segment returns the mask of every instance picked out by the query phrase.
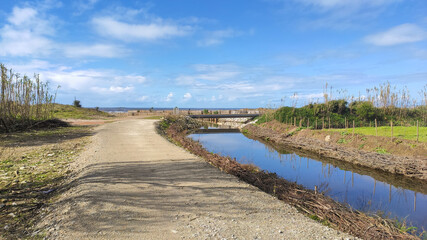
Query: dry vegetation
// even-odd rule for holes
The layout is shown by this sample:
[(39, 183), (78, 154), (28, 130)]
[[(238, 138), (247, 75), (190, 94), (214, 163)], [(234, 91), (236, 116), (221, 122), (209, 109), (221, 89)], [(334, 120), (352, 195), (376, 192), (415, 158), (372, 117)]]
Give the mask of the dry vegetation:
[(43, 238), (43, 233), (32, 233), (32, 226), (39, 220), (38, 210), (44, 207), (55, 196), (66, 189), (62, 180), (70, 174), (69, 165), (88, 140), (86, 136), (90, 136), (90, 129), (83, 127), (68, 127), (46, 130), (31, 131), (9, 134), (0, 134), (0, 237), (6, 239)]
[(34, 80), (24, 75), (23, 77), (11, 70), (8, 70), (4, 65), (0, 64), (1, 75), (0, 88), (0, 132), (12, 132), (17, 130), (28, 129), (42, 121), (48, 120), (52, 118), (53, 104), (55, 100), (55, 95), (50, 94), (48, 83), (44, 83), (40, 80), (38, 75), (34, 75)]

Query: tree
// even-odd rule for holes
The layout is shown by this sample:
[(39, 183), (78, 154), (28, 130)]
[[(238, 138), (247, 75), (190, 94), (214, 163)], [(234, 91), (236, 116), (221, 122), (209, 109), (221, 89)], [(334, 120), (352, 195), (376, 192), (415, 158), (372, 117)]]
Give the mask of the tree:
[(81, 108), (82, 106), (79, 100), (75, 99), (73, 102), (73, 106), (78, 107), (76, 108)]
[(376, 114), (375, 109), (372, 103), (373, 102), (364, 101), (366, 102), (358, 102), (360, 103), (356, 105), (356, 114), (361, 118), (365, 120), (372, 120), (374, 119)]

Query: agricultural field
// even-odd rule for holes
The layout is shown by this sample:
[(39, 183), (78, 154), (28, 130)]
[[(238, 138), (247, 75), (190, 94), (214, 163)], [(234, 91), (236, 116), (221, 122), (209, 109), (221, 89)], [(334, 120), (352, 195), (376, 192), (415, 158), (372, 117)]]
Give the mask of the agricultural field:
[[(417, 127), (415, 126), (407, 127), (401, 126), (393, 127), (393, 137), (411, 140), (417, 140)], [(358, 127), (354, 129), (355, 134), (368, 135), (375, 136), (376, 132), (375, 127)], [(382, 126), (377, 128), (378, 136), (391, 137), (391, 127)], [(427, 127), (419, 127), (419, 142), (427, 142)], [(353, 133), (353, 128), (348, 128), (346, 129), (328, 129), (328, 131), (344, 132), (349, 134)]]

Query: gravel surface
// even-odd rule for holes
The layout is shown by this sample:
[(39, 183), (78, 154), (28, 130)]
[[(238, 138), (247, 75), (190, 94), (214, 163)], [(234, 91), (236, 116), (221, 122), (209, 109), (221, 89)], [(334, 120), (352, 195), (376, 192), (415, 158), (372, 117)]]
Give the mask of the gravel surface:
[(257, 189), (213, 167), (201, 159), (170, 143), (156, 133), (154, 129), (154, 121), (133, 119), (103, 125), (97, 128), (97, 132), (88, 148), (73, 165), (78, 174), (70, 183), (74, 186), (59, 198), (53, 205), (44, 210), (43, 220), (38, 227), (46, 230), (48, 239), (353, 239), (353, 237), (329, 228), (299, 213), (296, 209)]

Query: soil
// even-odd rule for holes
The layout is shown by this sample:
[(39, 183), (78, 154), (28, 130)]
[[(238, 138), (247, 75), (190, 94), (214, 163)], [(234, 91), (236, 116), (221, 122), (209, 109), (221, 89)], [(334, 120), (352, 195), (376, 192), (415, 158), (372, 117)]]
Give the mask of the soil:
[(276, 122), (270, 122), (259, 125), (248, 125), (243, 128), (243, 132), (250, 136), (263, 139), (274, 144), (290, 147), (309, 152), (320, 156), (348, 162), (354, 165), (366, 167), (377, 170), (422, 180), (427, 182), (427, 143), (418, 143), (408, 140), (395, 139), (392, 143), (389, 138), (359, 135), (343, 135), (338, 132), (334, 132), (304, 129), (297, 131), (296, 127), (289, 126)]
[(42, 211), (42, 221), (38, 226), (41, 231), (45, 231), (48, 239), (228, 239), (353, 239), (352, 236), (327, 227), (301, 214), (294, 208), (261, 191), (257, 188), (241, 181), (235, 177), (220, 171), (202, 159), (167, 141), (155, 132), (153, 120), (132, 119), (98, 126), (92, 142), (83, 154), (73, 164), (73, 171), (78, 173), (76, 177), (69, 180), (70, 190), (58, 198), (56, 203)]

